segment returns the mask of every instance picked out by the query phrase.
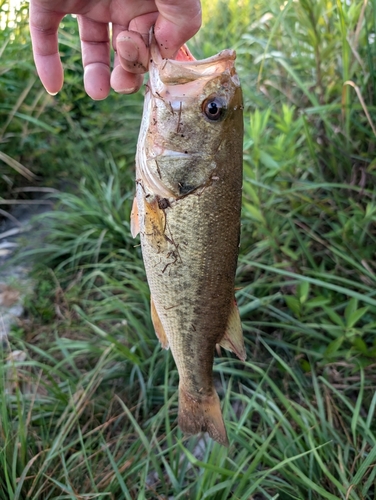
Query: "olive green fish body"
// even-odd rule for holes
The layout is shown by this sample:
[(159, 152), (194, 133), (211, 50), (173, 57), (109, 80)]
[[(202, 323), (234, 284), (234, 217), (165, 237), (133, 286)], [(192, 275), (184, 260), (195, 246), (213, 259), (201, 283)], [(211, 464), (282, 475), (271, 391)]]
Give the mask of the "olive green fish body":
[(152, 314), (155, 330), (164, 348), (170, 347), (179, 372), (179, 425), (187, 434), (205, 431), (222, 444), (228, 443), (217, 394), (213, 385), (212, 370), (215, 346), (219, 344), (234, 351), (244, 360), (245, 355), (240, 322), (234, 298), (234, 280), (236, 269), (240, 230), (242, 170), (242, 145), (243, 129), (241, 88), (233, 64), (235, 57), (234, 51), (225, 51), (204, 61), (194, 61), (186, 48), (182, 49), (179, 61), (161, 61), (154, 44), (150, 75), (138, 147), (136, 179), (137, 191), (132, 223), (134, 235), (140, 232), (143, 257), (152, 300)]

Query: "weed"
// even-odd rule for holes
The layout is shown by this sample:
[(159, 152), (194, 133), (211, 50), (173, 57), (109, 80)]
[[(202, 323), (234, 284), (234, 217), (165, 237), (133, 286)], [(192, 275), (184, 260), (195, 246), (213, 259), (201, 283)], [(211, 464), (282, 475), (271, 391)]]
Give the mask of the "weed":
[[(115, 96), (96, 104), (83, 95), (77, 33), (73, 20), (66, 18), (60, 46), (67, 72), (64, 90), (54, 98), (45, 95), (32, 72), (28, 34), (22, 26), (13, 38), (7, 28), (0, 36), (8, 69), (0, 74), (0, 112), (6, 125), (0, 138), (6, 165), (1, 173), (3, 196), (20, 196), (15, 185), (40, 182), (60, 188), (61, 193), (51, 195), (57, 209), (37, 219), (45, 234), (44, 244), (23, 253), (20, 258), (34, 258), (42, 271), (36, 281), (37, 294), (26, 306), (32, 322), (24, 322), (22, 335), (14, 335), (2, 354), (0, 385), (1, 413), (0, 446), (0, 498), (119, 498), (230, 499), (372, 500), (376, 493), (375, 443), (376, 267), (374, 126), (375, 122), (375, 1), (331, 2), (326, 0), (270, 1), (203, 1), (204, 27), (190, 44), (196, 57), (205, 57), (229, 46), (237, 49), (237, 64), (244, 91), (245, 118), (242, 232), (236, 291), (249, 359), (242, 364), (226, 352), (215, 360), (214, 369), (231, 443), (228, 450), (202, 436), (184, 438), (176, 426), (178, 377), (170, 353), (160, 349), (150, 321), (149, 295), (137, 240), (130, 237), (129, 217), (133, 195), (133, 158), (142, 96)], [(23, 63), (16, 56), (21, 41), (26, 43)]]

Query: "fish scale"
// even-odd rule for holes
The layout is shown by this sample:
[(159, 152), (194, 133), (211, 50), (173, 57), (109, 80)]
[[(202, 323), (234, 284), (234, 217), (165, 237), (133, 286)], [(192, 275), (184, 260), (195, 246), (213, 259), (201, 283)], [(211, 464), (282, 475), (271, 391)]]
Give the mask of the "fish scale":
[(196, 61), (184, 45), (176, 60), (162, 60), (153, 37), (151, 43), (152, 62), (149, 69), (150, 75), (136, 157), (136, 196), (132, 213), (132, 235), (140, 234), (142, 251), (151, 297), (151, 312), (156, 333), (164, 348), (170, 348), (179, 372), (179, 425), (185, 433), (190, 434), (207, 431), (211, 437), (224, 445), (229, 445), (217, 394), (214, 388), (212, 371), (215, 347), (219, 344), (237, 354), (240, 359), (246, 359), (240, 320), (234, 297), (234, 284), (239, 243), (242, 175), (242, 150), (243, 128), (241, 88), (234, 67), (235, 52), (228, 50), (202, 61)]

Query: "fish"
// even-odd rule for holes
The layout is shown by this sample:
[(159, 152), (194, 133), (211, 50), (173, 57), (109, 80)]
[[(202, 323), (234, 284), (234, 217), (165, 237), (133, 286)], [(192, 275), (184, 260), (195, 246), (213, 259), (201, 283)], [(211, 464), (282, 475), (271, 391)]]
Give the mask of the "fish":
[(185, 435), (192, 435), (206, 431), (212, 439), (225, 446), (229, 444), (218, 395), (214, 387), (213, 374), (214, 353), (218, 345), (235, 353), (241, 360), (245, 360), (246, 354), (240, 318), (234, 295), (234, 284), (239, 246), (242, 185), (243, 129), (243, 106), (241, 86), (234, 64), (236, 53), (231, 49), (226, 49), (211, 57), (197, 61), (185, 44), (174, 59), (162, 59), (155, 37), (151, 34), (150, 47), (149, 81), (146, 85), (143, 113), (136, 153), (136, 192), (131, 214), (131, 231), (134, 238), (140, 233), (141, 248), (151, 297), (151, 316), (156, 334), (163, 348), (170, 348), (179, 373), (179, 395), (178, 424)]

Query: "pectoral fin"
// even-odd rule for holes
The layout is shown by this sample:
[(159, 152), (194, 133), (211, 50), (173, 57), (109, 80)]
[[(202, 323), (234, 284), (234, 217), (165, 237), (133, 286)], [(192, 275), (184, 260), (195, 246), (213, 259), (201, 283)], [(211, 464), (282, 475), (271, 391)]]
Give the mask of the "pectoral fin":
[(151, 245), (158, 253), (164, 251), (167, 246), (167, 241), (165, 236), (166, 222), (166, 217), (164, 211), (159, 206), (157, 197), (150, 201), (144, 200), (144, 210), (145, 214), (144, 221), (144, 235), (149, 245)]
[(239, 311), (236, 304), (236, 301), (234, 300), (232, 305), (227, 327), (224, 335), (222, 339), (219, 343), (220, 346), (230, 351), (235, 353), (240, 360), (245, 361), (246, 357), (246, 353)]
[(155, 331), (155, 332), (161, 344), (162, 348), (167, 349), (169, 348), (169, 344), (165, 331), (158, 314), (154, 303), (153, 298), (151, 298), (151, 315), (153, 324)]
[(135, 196), (132, 207), (131, 216), (131, 233), (133, 238), (134, 238), (139, 234), (140, 230), (139, 217), (137, 201), (137, 197)]

